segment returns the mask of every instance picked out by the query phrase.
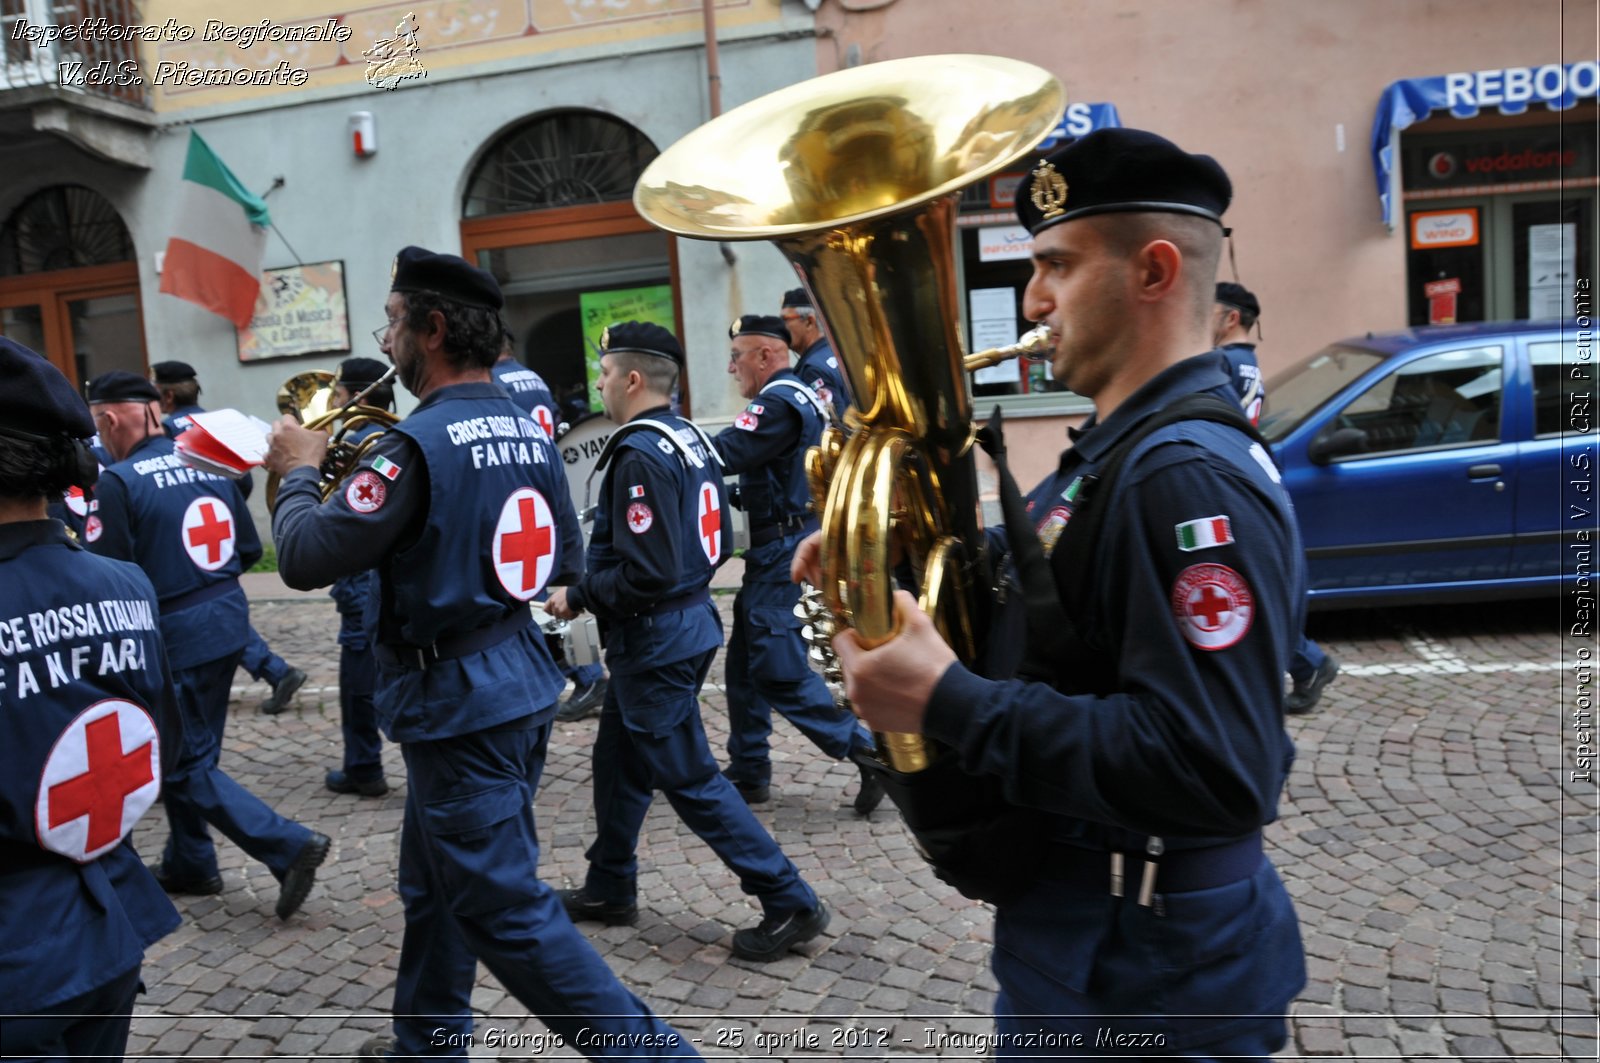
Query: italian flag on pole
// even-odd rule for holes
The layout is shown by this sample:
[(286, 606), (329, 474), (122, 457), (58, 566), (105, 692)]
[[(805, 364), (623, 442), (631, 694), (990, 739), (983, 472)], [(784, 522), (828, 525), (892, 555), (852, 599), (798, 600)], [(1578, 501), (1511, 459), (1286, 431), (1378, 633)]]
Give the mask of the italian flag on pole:
[(232, 321), (239, 329), (249, 325), (258, 294), (269, 213), (264, 201), (244, 187), (199, 135), (191, 131), (183, 177), (183, 190), (173, 234), (168, 243), (163, 264), (160, 291), (191, 301)]

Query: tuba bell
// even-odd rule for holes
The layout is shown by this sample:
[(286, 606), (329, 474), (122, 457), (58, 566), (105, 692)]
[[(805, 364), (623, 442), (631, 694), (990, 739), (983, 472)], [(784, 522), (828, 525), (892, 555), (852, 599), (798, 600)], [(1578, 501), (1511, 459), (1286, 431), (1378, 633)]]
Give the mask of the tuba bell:
[[(333, 389), (338, 382), (336, 373), (320, 370), (298, 374), (285, 381), (275, 397), (279, 412), (295, 417), (305, 427), (312, 430), (326, 430), (335, 422), (339, 422), (330, 439), (327, 451), (319, 468), (319, 490), (325, 502), (346, 476), (351, 473), (384, 431), (398, 422), (398, 416), (387, 409), (361, 404), (368, 394), (393, 379), (397, 371), (392, 366), (379, 380), (369, 385), (342, 407), (332, 405)], [(280, 478), (276, 471), (269, 473), (265, 488), (265, 499), (269, 513), (274, 511)], [(379, 429), (356, 440), (355, 434), (372, 425)]]
[[(975, 438), (959, 322), (955, 225), (960, 189), (1019, 161), (1052, 131), (1065, 105), (1058, 79), (1032, 64), (992, 56), (940, 55), (874, 63), (800, 83), (738, 107), (687, 135), (651, 162), (635, 187), (635, 206), (650, 223), (679, 236), (722, 241), (768, 239), (777, 245), (805, 285), (842, 365), (856, 404), (845, 430), (831, 426), (808, 457), (808, 482), (822, 522), (822, 596), (834, 624), (852, 627), (866, 646), (879, 645), (894, 635), (892, 548), (897, 541), (921, 592), (921, 602), (957, 655), (970, 664), (975, 653), (975, 587), (989, 584), (972, 450)], [(919, 735), (878, 734), (878, 753), (893, 770), (908, 774), (929, 767), (942, 752)]]

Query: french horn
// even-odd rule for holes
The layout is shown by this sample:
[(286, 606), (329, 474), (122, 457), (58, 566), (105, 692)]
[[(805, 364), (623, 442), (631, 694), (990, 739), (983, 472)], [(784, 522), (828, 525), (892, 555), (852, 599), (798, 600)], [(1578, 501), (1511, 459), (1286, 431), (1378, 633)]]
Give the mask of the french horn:
[[(326, 501), (355, 468), (384, 431), (398, 422), (398, 416), (386, 409), (361, 404), (368, 394), (394, 378), (397, 370), (392, 367), (379, 380), (369, 385), (342, 406), (332, 406), (333, 387), (338, 383), (335, 373), (321, 370), (310, 371), (289, 377), (275, 395), (279, 412), (295, 417), (307, 429), (324, 431), (337, 422), (319, 470), (318, 484), (322, 499)], [(265, 490), (265, 499), (269, 512), (274, 511), (280, 480), (278, 472), (269, 472)], [(353, 434), (369, 426), (379, 426), (379, 430), (356, 441)]]
[[(1065, 107), (1064, 90), (1055, 76), (1026, 62), (981, 55), (938, 55), (868, 64), (790, 86), (728, 112), (685, 136), (653, 161), (635, 185), (634, 205), (646, 220), (675, 235), (716, 241), (771, 240), (799, 274), (845, 372), (855, 404), (844, 430), (831, 426), (808, 457), (808, 482), (821, 517), (822, 597), (833, 624), (852, 627), (866, 646), (879, 645), (895, 634), (893, 556), (898, 542), (930, 614), (959, 657), (972, 663), (977, 603), (972, 590), (990, 583), (979, 512), (972, 415), (960, 327), (955, 227), (960, 189), (1017, 163), (1051, 132)], [(878, 753), (892, 769), (908, 774), (926, 769), (942, 752), (918, 734), (878, 734)]]

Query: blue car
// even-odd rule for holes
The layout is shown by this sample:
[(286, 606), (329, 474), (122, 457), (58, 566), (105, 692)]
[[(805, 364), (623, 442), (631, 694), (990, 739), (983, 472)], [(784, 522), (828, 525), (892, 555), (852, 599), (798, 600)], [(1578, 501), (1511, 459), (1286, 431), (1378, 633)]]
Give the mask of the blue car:
[(1596, 351), (1590, 323), (1521, 321), (1417, 328), (1349, 339), (1331, 345), (1269, 380), (1260, 429), (1270, 443), (1295, 505), (1307, 554), (1312, 609), (1355, 605), (1535, 596), (1593, 577), (1596, 443), (1594, 409)]

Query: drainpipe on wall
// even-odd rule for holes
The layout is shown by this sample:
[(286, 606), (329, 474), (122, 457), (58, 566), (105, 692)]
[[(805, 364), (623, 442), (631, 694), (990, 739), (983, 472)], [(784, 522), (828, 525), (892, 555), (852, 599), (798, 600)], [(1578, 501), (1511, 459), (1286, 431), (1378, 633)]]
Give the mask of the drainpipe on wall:
[[(716, 34), (715, 0), (703, 0), (703, 13), (710, 119), (714, 119), (721, 115), (721, 83), (720, 64)], [(726, 242), (719, 242), (719, 250), (726, 263), (731, 267), (736, 263), (737, 258), (731, 246)]]

